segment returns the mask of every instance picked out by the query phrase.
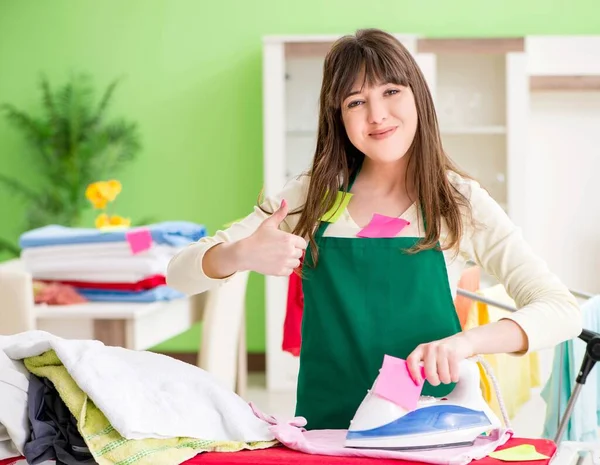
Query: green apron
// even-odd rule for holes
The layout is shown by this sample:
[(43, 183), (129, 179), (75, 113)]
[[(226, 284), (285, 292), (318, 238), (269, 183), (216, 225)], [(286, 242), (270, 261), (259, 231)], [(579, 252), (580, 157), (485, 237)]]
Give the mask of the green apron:
[[(416, 237), (370, 238), (322, 237), (329, 223), (321, 222), (315, 235), (319, 253), (318, 265), (314, 268), (309, 247), (306, 253), (303, 274), (304, 303), (300, 365), (297, 393), (296, 415), (307, 418), (307, 429), (347, 429), (359, 405), (373, 384), (386, 354), (406, 359), (418, 345), (447, 337), (461, 331), (450, 290), (444, 256), (440, 250), (432, 249), (413, 254), (406, 253), (420, 238)], [(432, 386), (425, 382), (422, 395), (444, 397), (454, 388), (453, 384)]]

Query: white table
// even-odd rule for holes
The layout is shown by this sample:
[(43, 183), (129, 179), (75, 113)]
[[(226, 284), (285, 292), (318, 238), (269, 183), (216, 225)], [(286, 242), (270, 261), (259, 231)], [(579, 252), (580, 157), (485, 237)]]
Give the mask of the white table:
[(141, 303), (109, 303), (95, 302), (71, 305), (34, 305), (37, 329), (43, 330), (64, 338), (89, 339), (97, 339), (108, 345), (123, 347), (136, 350), (145, 350), (186, 331), (199, 319), (195, 308), (198, 298), (185, 298), (167, 302)]
[(194, 323), (203, 321), (202, 338), (197, 365), (217, 377), (225, 386), (229, 386), (242, 396), (245, 392), (246, 382), (245, 301), (248, 273), (240, 273), (226, 284), (199, 295), (167, 302), (143, 303), (109, 303), (93, 302), (69, 305), (35, 305), (33, 301), (32, 279), (18, 260), (0, 263), (0, 334), (12, 334), (35, 329), (43, 330), (66, 339), (101, 340), (105, 345), (119, 346), (134, 350), (147, 350), (189, 329)]
[(106, 344), (137, 350), (145, 350), (186, 331), (196, 322), (201, 320), (206, 297), (202, 295), (165, 302), (141, 303), (112, 303), (92, 302), (70, 305), (33, 305), (31, 282), (21, 260), (15, 259), (0, 263), (0, 269), (8, 272), (0, 283), (0, 307), (4, 304), (5, 308), (0, 308), (0, 326), (3, 326), (2, 312), (20, 314), (13, 328), (8, 327), (8, 333), (36, 329), (47, 331), (60, 337), (80, 339), (98, 339)]

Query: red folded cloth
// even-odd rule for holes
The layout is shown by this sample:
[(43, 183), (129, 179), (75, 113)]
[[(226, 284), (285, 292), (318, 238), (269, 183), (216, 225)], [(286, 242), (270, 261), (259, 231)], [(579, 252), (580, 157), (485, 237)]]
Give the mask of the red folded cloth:
[(152, 289), (161, 285), (166, 285), (166, 279), (164, 275), (153, 275), (133, 283), (125, 283), (119, 282), (115, 283), (109, 282), (94, 282), (72, 281), (54, 281), (77, 288), (84, 289), (102, 289), (109, 290), (132, 291), (142, 291)]
[(302, 278), (295, 272), (290, 275), (287, 299), (287, 307), (283, 330), (283, 335), (282, 350), (290, 353), (295, 356), (299, 356), (301, 345), (301, 329), (303, 313), (304, 300), (302, 286)]
[(0, 465), (11, 465), (21, 460), (25, 460), (25, 457), (21, 457), (23, 456), (19, 457), (15, 457), (11, 458), (3, 459), (0, 460)]

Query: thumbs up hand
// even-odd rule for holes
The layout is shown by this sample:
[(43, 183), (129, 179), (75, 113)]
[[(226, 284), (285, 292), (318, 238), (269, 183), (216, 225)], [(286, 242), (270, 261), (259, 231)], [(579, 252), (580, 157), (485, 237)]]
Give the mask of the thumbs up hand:
[(286, 201), (282, 200), (280, 208), (262, 223), (253, 234), (243, 240), (243, 253), (245, 264), (244, 268), (266, 275), (281, 276), (289, 276), (300, 264), (300, 259), (308, 244), (302, 237), (279, 230), (280, 224), (284, 221), (288, 213), (288, 207)]

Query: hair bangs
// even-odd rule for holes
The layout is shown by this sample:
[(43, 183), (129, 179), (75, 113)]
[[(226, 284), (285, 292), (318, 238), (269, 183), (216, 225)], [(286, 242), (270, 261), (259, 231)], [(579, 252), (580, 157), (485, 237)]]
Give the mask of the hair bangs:
[[(328, 97), (328, 104), (334, 108), (339, 108), (344, 100), (354, 91), (361, 91), (366, 87), (372, 87), (389, 83), (404, 86), (409, 86), (409, 74), (406, 63), (393, 47), (373, 47), (354, 42), (339, 48), (337, 53), (331, 64), (335, 69)], [(358, 79), (363, 79), (359, 89), (355, 88)], [(336, 67), (335, 64), (342, 62), (346, 65)]]
[(391, 83), (398, 85), (405, 86), (409, 85), (408, 71), (406, 63), (397, 53), (394, 49), (381, 48), (365, 48), (363, 65), (364, 73), (362, 86), (366, 86), (371, 87)]

